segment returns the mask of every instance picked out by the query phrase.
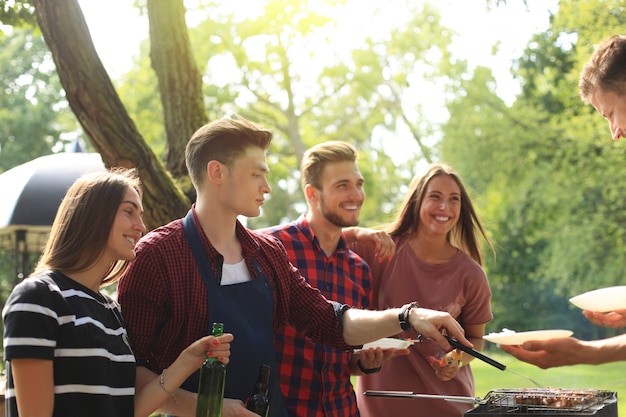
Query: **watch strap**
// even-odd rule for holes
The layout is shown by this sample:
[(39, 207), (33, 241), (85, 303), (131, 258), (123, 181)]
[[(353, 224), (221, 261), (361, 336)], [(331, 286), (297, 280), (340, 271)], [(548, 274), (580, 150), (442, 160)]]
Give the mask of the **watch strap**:
[(419, 308), (419, 304), (416, 302), (411, 302), (411, 303), (404, 305), (401, 310), (398, 316), (400, 326), (402, 330), (407, 331), (411, 329), (411, 326), (409, 318), (411, 309), (415, 308)]

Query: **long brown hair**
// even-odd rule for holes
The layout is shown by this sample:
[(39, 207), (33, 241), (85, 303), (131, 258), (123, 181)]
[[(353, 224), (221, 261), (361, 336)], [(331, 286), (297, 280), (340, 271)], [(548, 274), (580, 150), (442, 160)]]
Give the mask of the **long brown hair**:
[[(142, 196), (141, 184), (136, 169), (117, 168), (105, 172), (86, 174), (74, 182), (63, 199), (56, 214), (46, 246), (32, 276), (48, 269), (68, 273), (82, 271), (94, 265), (104, 252), (117, 211), (128, 188), (133, 188)], [(127, 268), (129, 261), (118, 260), (111, 265), (102, 282), (104, 284), (115, 282)]]
[(434, 177), (443, 175), (451, 177), (459, 186), (461, 193), (461, 207), (459, 219), (455, 226), (448, 232), (447, 239), (451, 244), (462, 250), (482, 266), (483, 262), (482, 252), (478, 242), (477, 233), (483, 237), (495, 255), (495, 250), (484, 229), (475, 211), (469, 196), (459, 177), (450, 166), (443, 164), (430, 164), (423, 175), (416, 175), (410, 183), (409, 188), (396, 218), (388, 227), (388, 233), (395, 237), (414, 233), (418, 230), (420, 209), (429, 183)]

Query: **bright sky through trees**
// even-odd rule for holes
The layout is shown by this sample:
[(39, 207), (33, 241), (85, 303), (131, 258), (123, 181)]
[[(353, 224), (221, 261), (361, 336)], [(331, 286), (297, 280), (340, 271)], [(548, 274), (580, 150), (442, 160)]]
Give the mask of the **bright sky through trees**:
[[(511, 60), (520, 56), (531, 35), (545, 29), (548, 25), (549, 11), (556, 11), (558, 0), (527, 0), (527, 7), (522, 0), (510, 0), (503, 6), (498, 7), (492, 6), (488, 11), (487, 0), (436, 0), (431, 2), (440, 8), (442, 15), (442, 23), (458, 33), (454, 54), (469, 61), (473, 65), (479, 64), (491, 67), (503, 88), (510, 91), (515, 89), (509, 73)], [(88, 0), (78, 0), (83, 10), (94, 42), (107, 70), (114, 78), (129, 70), (132, 64), (132, 56), (139, 54), (139, 41), (148, 37), (148, 24), (146, 16), (140, 16), (129, 0), (110, 0), (103, 2)], [(375, 23), (366, 17), (367, 4), (375, 0), (348, 0), (348, 10), (342, 23), (343, 33), (358, 36), (377, 26), (384, 27), (393, 24), (393, 19), (397, 17), (393, 7), (394, 0), (386, 2), (389, 6), (387, 11), (383, 15), (377, 14)], [(258, 9), (259, 0), (230, 0), (226, 3), (236, 10), (248, 11)], [(490, 56), (495, 42), (500, 42), (499, 53), (494, 57)]]
[[(491, 68), (498, 82), (498, 95), (510, 104), (520, 88), (510, 75), (511, 62), (521, 55), (530, 37), (548, 27), (549, 11), (556, 11), (558, 0), (528, 0), (526, 6), (522, 0), (508, 0), (505, 5), (488, 7), (488, 0), (430, 0), (441, 10), (442, 24), (454, 30), (457, 34), (452, 52), (454, 56), (468, 61), (470, 66), (483, 65)], [(147, 16), (141, 16), (129, 0), (111, 0), (104, 2), (89, 0), (79, 0), (95, 45), (105, 67), (114, 79), (131, 68), (133, 56), (139, 54), (139, 42), (148, 37), (148, 25)], [(349, 0), (335, 36), (347, 51), (364, 37), (377, 30), (384, 31), (402, 18), (400, 8), (396, 6), (400, 0), (389, 0), (385, 2), (385, 9), (372, 16), (368, 5), (380, 5), (379, 0)], [(425, 83), (419, 86), (420, 94), (415, 95), (417, 100), (421, 97), (428, 97), (427, 109), (432, 113), (428, 115), (433, 121), (442, 122), (447, 118), (442, 96), (435, 85)], [(261, 0), (228, 0), (223, 7), (248, 13), (254, 13), (260, 9)], [(195, 16), (190, 9), (187, 18), (188, 23), (204, 16)], [(414, 141), (408, 137), (406, 147), (416, 150)], [(407, 150), (403, 145), (402, 153), (406, 158)], [(497, 55), (491, 55), (496, 47)]]

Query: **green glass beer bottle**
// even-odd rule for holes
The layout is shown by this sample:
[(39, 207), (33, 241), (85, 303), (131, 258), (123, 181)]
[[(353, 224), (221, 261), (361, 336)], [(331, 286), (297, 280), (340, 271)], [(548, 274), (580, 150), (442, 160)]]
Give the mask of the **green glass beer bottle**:
[(269, 409), (268, 386), (269, 383), (270, 365), (261, 364), (256, 384), (252, 393), (248, 398), (245, 405), (247, 409), (263, 417), (267, 417)]
[[(201, 366), (200, 371), (196, 412), (196, 417), (221, 417), (226, 373), (226, 365), (219, 361), (217, 357), (207, 357)], [(212, 336), (220, 336), (223, 334), (223, 323), (213, 323), (212, 328)]]

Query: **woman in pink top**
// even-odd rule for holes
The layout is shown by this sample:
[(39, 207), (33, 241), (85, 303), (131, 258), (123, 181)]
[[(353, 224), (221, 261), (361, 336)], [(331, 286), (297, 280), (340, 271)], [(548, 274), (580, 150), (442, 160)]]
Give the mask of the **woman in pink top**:
[[(464, 328), (466, 336), (478, 350), (482, 349), (485, 326), (493, 317), (490, 304), (491, 292), (487, 278), (482, 266), (483, 261), (478, 234), (482, 236), (490, 248), (494, 250), (479, 220), (459, 177), (447, 165), (431, 164), (424, 175), (413, 178), (398, 216), (387, 231), (396, 244), (396, 254), (391, 260), (377, 261), (373, 245), (353, 243), (354, 249), (370, 264), (374, 281), (375, 298), (373, 308), (382, 309), (405, 304), (415, 300), (423, 307), (449, 312)], [(413, 344), (409, 356), (400, 356), (386, 362), (381, 371), (358, 379), (358, 404), (362, 417), (433, 417), (459, 417), (473, 405), (436, 399), (409, 399), (368, 397), (361, 394), (366, 390), (395, 390), (431, 394), (475, 396), (473, 375), (469, 364), (473, 357), (458, 351), (445, 352), (435, 343), (427, 339), (421, 344)], [(408, 331), (397, 335), (402, 338), (417, 338), (416, 332)]]

